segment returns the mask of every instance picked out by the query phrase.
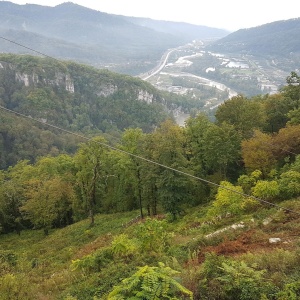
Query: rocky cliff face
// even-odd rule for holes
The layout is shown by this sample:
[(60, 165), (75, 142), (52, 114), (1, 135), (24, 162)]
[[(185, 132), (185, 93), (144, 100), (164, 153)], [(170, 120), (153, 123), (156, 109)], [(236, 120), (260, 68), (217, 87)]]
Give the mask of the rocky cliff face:
[(22, 82), (25, 86), (35, 86), (42, 81), (45, 85), (58, 86), (63, 86), (68, 92), (73, 93), (75, 92), (74, 84), (72, 79), (69, 74), (58, 73), (60, 72), (56, 73), (55, 74), (54, 78), (48, 79), (50, 78), (43, 78), (40, 76), (34, 73), (30, 74), (18, 72), (17, 73), (16, 71), (15, 76), (16, 81)]
[[(18, 71), (16, 66), (10, 63), (5, 62), (1, 61), (3, 62), (0, 62), (0, 69), (4, 70), (13, 71), (15, 74), (15, 80), (22, 83), (26, 86), (35, 86), (41, 82), (45, 84), (45, 85), (56, 86), (63, 86), (68, 92), (73, 93), (75, 92), (74, 86), (74, 82), (69, 74), (65, 74), (61, 72), (56, 71), (53, 76), (46, 75), (48, 76), (43, 76), (34, 72), (30, 73), (29, 73)], [(46, 74), (45, 70), (41, 71), (45, 73)]]
[(118, 86), (111, 84), (105, 84), (107, 85), (102, 85), (98, 88), (100, 89), (96, 91), (97, 96), (102, 96), (107, 97), (113, 94), (118, 91)]
[[(28, 87), (32, 86), (36, 86), (41, 83), (47, 86), (61, 86), (67, 91), (71, 93), (75, 93), (75, 88), (74, 81), (70, 75), (59, 71), (55, 71), (52, 75), (48, 74), (44, 69), (40, 70), (37, 72), (25, 72), (19, 71), (15, 65), (6, 62), (0, 61), (0, 70), (6, 70), (14, 72), (14, 76), (16, 81), (21, 83)], [(106, 83), (102, 82), (94, 91), (97, 96), (106, 97), (110, 96), (119, 90), (117, 84), (111, 83)], [(146, 102), (147, 104), (151, 104), (155, 102), (155, 98), (153, 94), (147, 91), (142, 89), (137, 89), (136, 100)]]
[(152, 104), (154, 99), (154, 95), (147, 92), (148, 91), (143, 90), (139, 90), (138, 93), (138, 100), (141, 101), (147, 102), (148, 104)]

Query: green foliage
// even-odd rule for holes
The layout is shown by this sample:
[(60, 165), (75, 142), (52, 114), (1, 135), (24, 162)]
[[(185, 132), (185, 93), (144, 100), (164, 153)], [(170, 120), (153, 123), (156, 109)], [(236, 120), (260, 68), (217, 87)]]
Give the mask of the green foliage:
[(289, 199), (300, 195), (300, 172), (290, 170), (286, 172), (285, 172), (280, 175), (279, 186), (280, 192), (280, 196), (285, 199)]
[(0, 250), (0, 275), (3, 276), (4, 274), (13, 273), (14, 270), (17, 264), (18, 259), (16, 255), (13, 251), (5, 250)]
[(276, 299), (279, 300), (283, 300), (287, 299), (291, 300), (295, 300), (299, 299), (300, 295), (300, 281), (295, 281), (297, 282), (290, 283), (285, 285), (283, 291), (281, 291), (276, 295)]
[(252, 189), (252, 194), (256, 197), (266, 200), (270, 201), (275, 199), (279, 196), (280, 192), (279, 185), (277, 181), (273, 180), (271, 181), (259, 180)]
[(240, 158), (240, 147), (241, 137), (233, 126), (223, 122), (220, 126), (215, 125), (211, 125), (207, 130), (204, 135), (203, 139), (204, 144), (203, 148), (204, 152), (204, 162), (208, 170), (213, 171), (221, 171), (225, 178), (227, 173), (230, 165), (234, 163), (236, 164)]
[[(168, 114), (162, 104), (162, 96), (160, 92), (147, 83), (139, 79), (69, 62), (63, 62), (24, 55), (20, 56), (1, 54), (0, 59), (1, 63), (4, 67), (0, 69), (0, 97), (2, 105), (6, 107), (40, 120), (72, 131), (95, 135), (105, 132), (112, 133), (118, 133), (126, 128), (142, 128), (146, 133), (150, 131), (167, 118)], [(0, 111), (0, 168), (6, 168), (21, 159), (28, 159), (33, 163), (38, 156), (55, 155), (63, 152), (74, 153), (79, 139), (68, 134), (46, 128), (42, 125), (25, 119), (20, 119), (16, 122), (14, 116), (6, 112)], [(151, 97), (151, 105), (140, 98), (142, 94)]]
[(82, 271), (87, 274), (94, 270), (96, 264), (95, 263), (95, 256), (91, 255), (88, 255), (80, 259), (73, 260), (71, 266), (71, 270), (74, 271)]
[(266, 124), (264, 127), (266, 131), (271, 132), (277, 132), (287, 124), (288, 118), (291, 118), (289, 111), (291, 109), (289, 101), (288, 101), (280, 94), (274, 94), (272, 95), (268, 95), (261, 99), (263, 107), (267, 117)]
[(300, 108), (296, 109), (290, 110), (287, 114), (288, 119), (289, 117), (289, 121), (286, 123), (289, 125), (299, 125), (300, 123)]
[(136, 236), (139, 240), (140, 246), (143, 252), (162, 254), (166, 251), (169, 245), (172, 235), (173, 234), (167, 231), (167, 222), (164, 220), (160, 221), (156, 219), (147, 218), (143, 223), (137, 226), (135, 232)]
[(267, 299), (274, 299), (272, 298), (276, 292), (276, 288), (271, 281), (266, 280), (267, 271), (254, 263), (251, 265), (245, 261), (237, 259), (226, 258), (223, 256), (212, 253), (207, 253), (205, 256), (205, 260), (199, 269), (198, 278), (197, 299), (236, 299), (252, 300), (253, 299), (266, 299), (263, 297), (267, 296)]
[(251, 101), (241, 95), (233, 97), (229, 100), (224, 102), (224, 104), (220, 105), (217, 110), (215, 115), (217, 120), (219, 124), (225, 122), (234, 126), (234, 128), (240, 132), (243, 137), (250, 137), (254, 129), (259, 129), (263, 127), (265, 123), (266, 117), (260, 103), (253, 101)]
[(140, 267), (137, 272), (132, 275), (131, 277), (124, 279), (120, 285), (114, 287), (113, 291), (109, 295), (107, 299), (109, 300), (126, 299), (147, 299), (151, 300), (170, 299), (176, 300), (177, 299), (193, 299), (193, 294), (174, 279), (172, 278), (179, 273), (171, 268), (166, 266), (160, 262), (158, 267), (152, 267), (148, 266)]
[(3, 232), (9, 232), (15, 230), (19, 234), (23, 227), (25, 222), (24, 221), (20, 209), (26, 198), (25, 196), (27, 185), (27, 181), (34, 176), (34, 174), (32, 166), (28, 164), (28, 161), (19, 161), (15, 166), (11, 167), (6, 171), (1, 173), (0, 186), (0, 225)]
[[(156, 146), (151, 149), (151, 159), (159, 163), (167, 166), (171, 168), (178, 169), (184, 172), (188, 172), (188, 161), (185, 150), (186, 140), (183, 129), (179, 126), (170, 120), (167, 120), (151, 135), (152, 141)], [(190, 192), (189, 189), (193, 187), (191, 179), (186, 176), (183, 176), (177, 172), (161, 167), (155, 169), (157, 173), (155, 185), (159, 191), (158, 195), (165, 212), (172, 214), (174, 220), (181, 211), (184, 199), (188, 197)]]
[(93, 226), (94, 224), (94, 215), (100, 207), (101, 203), (99, 203), (101, 198), (103, 198), (104, 184), (106, 178), (109, 174), (107, 172), (108, 150), (101, 144), (106, 143), (104, 137), (95, 138), (87, 143), (81, 145), (75, 157), (75, 164), (77, 169), (76, 178), (79, 189), (80, 194), (81, 206), (85, 211), (86, 215), (89, 215), (91, 223), (90, 225)]
[(234, 215), (240, 215), (243, 211), (243, 205), (246, 198), (240, 194), (244, 192), (241, 187), (232, 185), (231, 183), (226, 181), (222, 181), (219, 188), (215, 199), (212, 204), (211, 208), (208, 211), (208, 216), (213, 218), (219, 216), (223, 217), (227, 214)]
[(0, 277), (0, 299), (3, 300), (29, 300), (34, 298), (34, 294), (32, 290), (32, 283), (30, 283), (28, 278), (23, 275), (16, 274), (16, 275), (11, 274), (7, 274), (5, 275)]
[(258, 179), (262, 176), (262, 172), (259, 170), (255, 170), (249, 175), (241, 175), (238, 179), (238, 183), (241, 187), (242, 186), (244, 192), (249, 194), (251, 192), (251, 188), (254, 186)]
[(136, 254), (138, 249), (135, 240), (129, 238), (128, 235), (124, 234), (122, 234), (115, 237), (114, 238), (112, 242), (111, 249), (113, 254), (117, 257), (123, 258), (127, 258), (131, 257)]
[(241, 145), (242, 151), (242, 155), (245, 166), (249, 171), (253, 171), (257, 170), (261, 171), (263, 176), (266, 177), (269, 172), (273, 169), (276, 162), (275, 156), (272, 150), (271, 144), (272, 146), (272, 139), (271, 135), (265, 134), (259, 131), (255, 131), (253, 136), (247, 140), (243, 140)]
[(186, 123), (186, 131), (188, 146), (189, 155), (192, 163), (192, 167), (196, 175), (200, 176), (204, 174), (208, 171), (204, 162), (205, 149), (205, 145), (204, 136), (208, 136), (207, 132), (212, 125), (213, 125), (205, 114), (199, 114), (193, 118), (189, 118)]
[(243, 261), (239, 262), (233, 261), (229, 261), (227, 262), (223, 262), (221, 269), (223, 274), (218, 278), (224, 285), (226, 295), (225, 299), (238, 299), (245, 300), (258, 299), (264, 294), (265, 290), (268, 286), (264, 282), (264, 278), (265, 270), (256, 270), (255, 266), (249, 266)]
[(286, 79), (287, 85), (282, 88), (281, 92), (285, 98), (289, 101), (291, 110), (296, 110), (300, 108), (300, 77), (296, 72), (292, 71), (290, 75)]
[(33, 179), (28, 182), (28, 186), (26, 194), (28, 200), (26, 202), (21, 208), (21, 210), (30, 221), (38, 228), (43, 228), (46, 235), (49, 229), (57, 222), (58, 225), (72, 222), (66, 220), (70, 211), (75, 198), (75, 194), (73, 188), (69, 183), (58, 177), (53, 177), (55, 178), (44, 181), (36, 179)]
[(91, 254), (85, 256), (79, 259), (72, 260), (71, 266), (70, 267), (73, 272), (80, 272), (86, 276), (95, 272), (99, 272), (109, 264), (113, 259), (113, 254), (111, 249), (109, 248), (103, 248), (98, 250)]

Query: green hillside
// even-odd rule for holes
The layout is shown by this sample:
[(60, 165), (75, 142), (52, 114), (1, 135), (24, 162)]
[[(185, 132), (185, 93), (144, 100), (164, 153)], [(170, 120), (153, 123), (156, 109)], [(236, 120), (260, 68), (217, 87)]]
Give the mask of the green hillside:
[[(239, 95), (227, 100), (217, 108), (214, 122), (207, 115), (199, 113), (188, 119), (185, 127), (180, 127), (165, 115), (162, 97), (156, 89), (138, 79), (72, 63), (26, 56), (0, 55), (1, 82), (0, 149), (2, 167), (0, 173), (0, 299), (62, 299), (66, 300), (125, 299), (242, 299), (284, 300), (300, 298), (299, 247), (300, 185), (300, 76), (293, 71), (287, 78), (286, 84), (278, 94), (256, 96), (249, 98)], [(106, 117), (107, 131), (101, 133), (102, 120), (98, 116)], [(64, 135), (58, 135), (59, 127), (69, 128)], [(127, 119), (134, 123), (127, 127)], [(112, 136), (119, 139), (112, 144)]]
[(270, 23), (260, 26), (246, 29), (242, 29), (232, 33), (210, 45), (208, 48), (214, 51), (225, 53), (233, 53), (268, 56), (275, 55), (292, 59), (296, 54), (299, 60), (300, 50), (300, 43), (299, 39), (300, 29), (300, 18), (280, 21)]
[[(64, 60), (68, 59), (102, 68), (106, 67), (127, 74), (136, 75), (147, 71), (156, 65), (162, 55), (167, 49), (179, 46), (196, 38), (223, 36), (228, 33), (224, 30), (200, 26), (182, 24), (173, 22), (169, 23), (167, 32), (160, 30), (161, 26), (159, 21), (152, 21), (151, 26), (144, 26), (127, 17), (109, 14), (94, 10), (69, 2), (64, 3), (53, 7), (29, 4), (19, 5), (6, 1), (0, 1), (0, 35), (6, 38), (35, 50)], [(11, 44), (4, 40), (0, 39), (0, 52), (5, 52), (35, 55), (28, 49)], [(155, 28), (156, 22), (159, 28)]]
[[(160, 93), (149, 84), (139, 79), (70, 62), (62, 62), (51, 59), (47, 59), (23, 55), (0, 54), (0, 97), (1, 105), (7, 108), (47, 123), (80, 133), (95, 135), (105, 133), (118, 137), (124, 128), (141, 128), (146, 132), (152, 131), (157, 125), (170, 116), (164, 103), (165, 99)], [(21, 118), (16, 121), (14, 116), (1, 111), (0, 125), (1, 129), (1, 166), (6, 167), (17, 162), (18, 158), (28, 159), (49, 153), (60, 151), (72, 152), (75, 148), (73, 138), (65, 140), (65, 134), (57, 130), (54, 134), (37, 122), (33, 124), (29, 121)], [(27, 145), (23, 147), (16, 147), (16, 144)]]
[[(205, 216), (208, 207), (200, 206), (187, 211), (180, 221), (169, 223), (163, 218), (132, 222), (138, 214), (137, 210), (126, 214), (96, 215), (95, 227), (89, 228), (86, 220), (61, 229), (51, 230), (47, 237), (39, 230), (23, 231), (20, 236), (12, 233), (0, 236), (0, 262), (1, 266), (0, 289), (0, 299), (83, 299), (119, 299), (108, 295), (123, 279), (132, 277), (139, 267), (158, 267), (159, 261), (177, 272), (174, 279), (187, 289), (193, 292), (192, 298), (176, 289), (167, 291), (175, 299), (260, 299), (297, 299), (299, 295), (299, 228), (299, 216), (261, 207), (258, 213), (240, 217), (231, 217), (208, 226)], [(164, 277), (160, 282), (143, 282), (147, 286), (150, 300), (154, 288), (158, 288), (168, 277)], [(122, 289), (123, 299), (129, 299), (131, 287), (125, 284)], [(299, 210), (299, 204), (295, 201), (285, 203), (288, 207)], [(269, 238), (280, 238), (280, 242), (269, 244)], [(140, 284), (137, 275), (135, 284), (137, 291)], [(157, 299), (166, 299), (159, 296)]]

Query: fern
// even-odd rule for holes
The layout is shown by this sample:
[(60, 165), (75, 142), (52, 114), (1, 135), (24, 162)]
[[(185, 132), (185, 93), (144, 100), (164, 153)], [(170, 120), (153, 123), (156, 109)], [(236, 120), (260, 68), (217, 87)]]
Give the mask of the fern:
[[(130, 299), (135, 300), (156, 300), (169, 299), (173, 300), (186, 299), (193, 299), (193, 293), (184, 287), (173, 278), (173, 276), (180, 273), (166, 266), (160, 262), (158, 267), (143, 266), (137, 269), (139, 270), (130, 277), (123, 280), (120, 285), (114, 287), (113, 291), (108, 296), (108, 300)], [(180, 298), (176, 297), (180, 295)]]

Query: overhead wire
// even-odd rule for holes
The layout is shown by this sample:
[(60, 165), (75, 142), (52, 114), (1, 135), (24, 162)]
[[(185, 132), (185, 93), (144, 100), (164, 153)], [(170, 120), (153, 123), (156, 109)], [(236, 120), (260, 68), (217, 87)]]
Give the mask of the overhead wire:
[(34, 52), (43, 56), (47, 57), (51, 59), (53, 59), (61, 63), (62, 62), (58, 59), (54, 57), (48, 55), (36, 50), (29, 47), (21, 44), (17, 42), (11, 40), (5, 37), (1, 36), (0, 35), (0, 39), (2, 39), (9, 42), (26, 49)]
[(95, 143), (110, 149), (116, 151), (120, 152), (144, 161), (164, 168), (180, 174), (194, 179), (226, 190), (240, 195), (244, 197), (253, 199), (257, 201), (277, 208), (282, 210), (300, 215), (300, 212), (295, 211), (273, 203), (268, 201), (236, 190), (232, 188), (227, 187), (223, 185), (218, 184), (211, 181), (191, 174), (171, 167), (155, 161), (149, 159), (129, 152), (100, 141), (96, 141), (92, 138), (87, 137), (83, 135), (64, 129), (60, 127), (26, 115), (1, 106), (0, 105), (0, 109), (34, 121), (39, 123), (61, 131), (70, 134), (88, 141), (91, 141)]
[[(191, 174), (171, 167), (138, 155), (129, 152), (113, 146), (103, 142), (93, 140), (93, 139), (77, 133), (64, 129), (60, 127), (26, 115), (16, 111), (12, 110), (0, 105), (0, 109), (10, 113), (12, 113), (18, 116), (29, 119), (52, 128), (56, 129), (61, 131), (75, 136), (88, 141), (91, 141), (112, 150), (120, 152), (144, 161), (164, 168), (169, 170), (194, 179), (234, 193), (244, 197), (256, 200), (260, 203), (269, 205), (281, 210), (299, 215), (300, 215), (300, 212), (289, 209), (277, 204), (268, 201), (236, 190), (220, 184), (215, 183), (211, 181)], [(22, 47), (35, 52), (44, 56), (55, 60), (61, 63), (63, 63), (56, 58), (50, 56), (43, 53), (21, 44), (10, 40), (1, 36), (0, 38), (7, 41), (15, 44)]]

